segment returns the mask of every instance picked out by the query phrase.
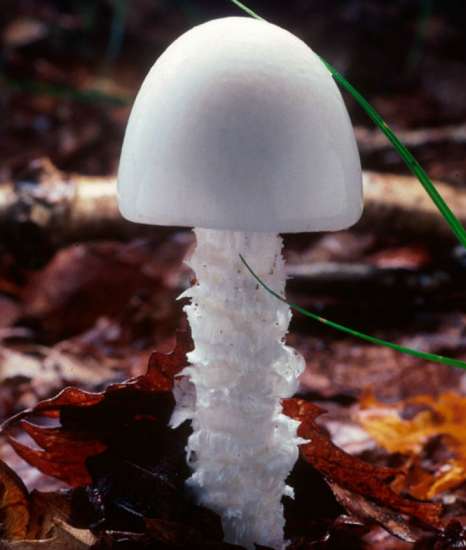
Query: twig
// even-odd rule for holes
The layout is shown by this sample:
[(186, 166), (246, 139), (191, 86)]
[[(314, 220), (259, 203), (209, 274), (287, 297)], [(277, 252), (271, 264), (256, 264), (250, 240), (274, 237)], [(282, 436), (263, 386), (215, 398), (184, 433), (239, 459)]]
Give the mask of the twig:
[[(357, 227), (361, 229), (371, 228), (375, 231), (396, 232), (424, 238), (433, 237), (446, 240), (450, 242), (455, 240), (450, 228), (439, 212), (437, 208), (419, 184), (416, 177), (364, 172), (365, 214)], [(466, 220), (466, 193), (462, 190), (458, 189), (447, 183), (435, 181), (436, 188), (464, 226)]]

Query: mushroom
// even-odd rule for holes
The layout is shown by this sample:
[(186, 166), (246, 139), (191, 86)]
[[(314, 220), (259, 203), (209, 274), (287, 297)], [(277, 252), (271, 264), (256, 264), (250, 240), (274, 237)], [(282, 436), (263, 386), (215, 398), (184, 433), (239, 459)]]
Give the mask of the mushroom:
[(194, 429), (187, 446), (187, 459), (193, 471), (188, 483), (198, 502), (221, 514), (226, 540), (253, 549), (255, 543), (277, 549), (285, 547), (282, 496), (293, 494), (285, 482), (298, 457), (297, 423), (282, 414), (281, 400), (294, 394), (305, 360), (284, 342), (291, 316), (290, 308), (265, 292), (250, 275), (238, 255), (243, 255), (258, 275), (280, 294), (285, 290), (286, 277), (280, 232), (340, 231), (358, 221), (362, 210), (361, 166), (351, 123), (337, 86), (318, 56), (296, 36), (273, 24), (244, 17), (230, 17), (210, 21), (188, 31), (169, 46), (153, 66), (142, 85), (130, 115), (123, 146), (118, 179), (119, 206), (123, 216), (131, 221), (159, 225), (194, 227), (197, 243), (189, 262), (198, 280), (184, 295), (192, 299), (186, 310), (196, 348), (187, 356), (190, 364), (184, 371), (185, 378), (177, 386), (173, 426), (189, 418)]

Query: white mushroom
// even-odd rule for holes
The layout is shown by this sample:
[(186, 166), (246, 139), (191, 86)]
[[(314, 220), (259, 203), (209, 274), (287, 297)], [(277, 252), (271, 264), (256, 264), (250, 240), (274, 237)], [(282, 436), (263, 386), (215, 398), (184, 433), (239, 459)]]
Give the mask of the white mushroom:
[(196, 349), (188, 356), (191, 366), (184, 371), (194, 388), (191, 405), (181, 387), (177, 391), (177, 406), (171, 424), (191, 418), (193, 427), (186, 454), (193, 471), (189, 483), (199, 502), (222, 515), (226, 540), (252, 549), (255, 543), (279, 549), (284, 547), (282, 496), (292, 493), (285, 482), (298, 456), (297, 423), (281, 414), (281, 400), (294, 394), (305, 361), (284, 343), (291, 315), (288, 305), (279, 302), (261, 289), (240, 261), (241, 253), (260, 277), (277, 292), (283, 293), (286, 280), (280, 232), (339, 230), (356, 223), (363, 209), (360, 161), (349, 117), (339, 92), (327, 68), (307, 45), (289, 32), (266, 22), (240, 17), (212, 20), (185, 33), (162, 54), (147, 76), (136, 99), (126, 131), (119, 172), (119, 203), (122, 214), (131, 221), (160, 225), (196, 227), (197, 248), (189, 261), (198, 281), (185, 295), (192, 298), (186, 309)]

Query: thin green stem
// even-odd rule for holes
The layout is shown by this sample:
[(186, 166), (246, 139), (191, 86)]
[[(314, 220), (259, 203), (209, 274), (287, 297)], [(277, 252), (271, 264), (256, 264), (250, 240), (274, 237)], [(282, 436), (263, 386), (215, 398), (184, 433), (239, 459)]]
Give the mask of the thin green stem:
[[(463, 226), (441, 196), (427, 174), (409, 150), (403, 145), (395, 134), (385, 122), (381, 116), (359, 92), (332, 66), (328, 62), (320, 58), (335, 79), (345, 90), (349, 92), (356, 101), (381, 130), (396, 149), (410, 170), (418, 179), (450, 227), (460, 243), (466, 248), (466, 232)], [(466, 362), (440, 355), (423, 352), (371, 336), (341, 324), (331, 321), (288, 301), (272, 289), (256, 275), (242, 255), (239, 256), (250, 273), (262, 287), (277, 299), (289, 305), (292, 309), (313, 320), (349, 335), (373, 344), (385, 347), (417, 358), (460, 368), (466, 370)], [(229, 0), (251, 16), (257, 19), (264, 20), (258, 14), (237, 0)]]
[(376, 124), (396, 149), (410, 170), (418, 179), (450, 227), (460, 243), (466, 248), (466, 232), (462, 224), (449, 207), (435, 187), (426, 172), (408, 149), (401, 142), (394, 132), (386, 123), (381, 116), (363, 96), (360, 92), (353, 87), (340, 73), (327, 62), (321, 58), (323, 62), (329, 70), (335, 79), (344, 89), (348, 91), (368, 115)]
[[(411, 172), (416, 176), (448, 224), (460, 243), (466, 248), (466, 232), (463, 226), (437, 190), (425, 171), (412, 154), (401, 142), (392, 130), (385, 122), (381, 116), (353, 85), (346, 80), (336, 69), (325, 60), (320, 58), (335, 79), (345, 90), (349, 92), (356, 101), (381, 130), (392, 144), (398, 152)], [(242, 3), (237, 0), (229, 0), (251, 16), (257, 19), (265, 20)]]
[(269, 287), (252, 269), (242, 255), (240, 255), (241, 260), (250, 273), (263, 288), (277, 299), (288, 304), (290, 308), (313, 320), (349, 335), (376, 345), (383, 346), (414, 357), (433, 362), (452, 366), (466, 370), (466, 362), (460, 360), (449, 358), (444, 356), (420, 351), (397, 344), (375, 337), (366, 334), (341, 324), (329, 320), (298, 305), (289, 302), (282, 296)]
[(230, 0), (230, 1), (250, 16), (259, 20), (264, 20), (265, 22), (265, 19), (260, 16), (255, 12), (244, 4), (238, 0)]

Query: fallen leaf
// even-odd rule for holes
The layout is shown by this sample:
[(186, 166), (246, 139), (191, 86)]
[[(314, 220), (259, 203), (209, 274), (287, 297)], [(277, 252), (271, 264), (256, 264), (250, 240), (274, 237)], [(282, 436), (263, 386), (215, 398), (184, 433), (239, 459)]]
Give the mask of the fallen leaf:
[(48, 539), (12, 541), (0, 541), (0, 545), (1, 550), (39, 550), (43, 549), (48, 550), (85, 550), (93, 547), (97, 540), (95, 536), (88, 529), (77, 529), (63, 522), (57, 522)]
[(405, 517), (397, 511), (375, 502), (362, 495), (356, 494), (343, 488), (337, 484), (330, 481), (328, 481), (337, 499), (344, 507), (349, 512), (356, 517), (375, 520), (387, 530), (391, 534), (406, 542), (413, 543), (422, 538), (425, 533), (410, 522), (407, 522)]
[[(316, 418), (324, 412), (319, 407), (302, 399), (286, 399), (283, 407), (284, 413), (301, 423), (298, 429), (298, 435), (309, 442), (300, 445), (300, 453), (304, 460), (310, 464), (326, 478), (334, 490), (337, 497), (345, 506), (352, 500), (346, 495), (353, 494), (359, 503), (354, 507), (353, 512), (358, 511), (361, 516), (380, 522), (385, 528), (398, 536), (413, 540), (413, 531), (408, 526), (408, 521), (401, 516), (416, 520), (425, 528), (433, 530), (442, 530), (442, 522), (440, 516), (441, 506), (432, 503), (422, 502), (400, 496), (391, 487), (392, 482), (401, 475), (401, 471), (391, 468), (375, 466), (346, 453), (334, 445), (322, 428), (317, 425)], [(392, 522), (396, 513), (398, 521)]]
[[(39, 544), (43, 541), (51, 544), (53, 540), (57, 540), (57, 534), (61, 529), (69, 534), (73, 534), (73, 528), (67, 524), (71, 509), (69, 493), (61, 492), (42, 493), (38, 491), (34, 491), (30, 494), (18, 476), (4, 462), (0, 461), (0, 485), (1, 499), (0, 503), (1, 533), (0, 548), (26, 548)], [(68, 548), (64, 542), (62, 548)]]
[[(189, 335), (181, 333), (174, 351), (170, 354), (153, 353), (146, 374), (119, 384), (113, 384), (101, 393), (91, 393), (75, 388), (67, 388), (55, 397), (41, 403), (4, 424), (3, 430), (20, 456), (44, 472), (65, 480), (73, 487), (71, 512), (59, 520), (68, 524), (71, 517), (73, 526), (91, 527), (97, 538), (94, 548), (116, 548), (125, 541), (131, 548), (170, 548), (227, 549), (240, 548), (223, 542), (223, 532), (220, 519), (214, 512), (196, 506), (185, 489), (185, 481), (190, 474), (185, 457), (185, 447), (191, 430), (187, 422), (175, 430), (168, 425), (175, 403), (173, 393), (175, 378), (186, 365), (186, 353), (193, 347)], [(54, 527), (48, 540), (51, 548), (61, 549), (63, 533)], [(19, 434), (28, 436), (39, 448), (27, 445), (12, 435), (15, 428)], [(76, 534), (73, 530), (72, 548), (86, 548), (87, 540), (76, 541)], [(38, 425), (37, 418), (58, 422), (56, 426)], [(40, 533), (51, 523), (41, 523), (35, 533)], [(46, 501), (46, 508), (51, 509), (50, 501)]]
[(38, 401), (47, 397), (67, 385), (72, 384), (87, 388), (93, 388), (115, 378), (118, 372), (117, 368), (109, 361), (98, 362), (91, 356), (81, 358), (72, 353), (65, 350), (59, 345), (52, 347), (33, 345), (23, 346), (19, 349), (13, 349), (6, 347), (0, 347), (0, 382), (5, 393), (8, 388), (12, 410), (2, 411), (5, 417), (21, 409), (34, 406)]
[[(172, 243), (176, 251), (171, 253), (171, 257), (161, 257), (167, 254), (162, 246), (146, 241), (136, 241), (126, 244), (115, 242), (102, 242), (76, 245), (61, 249), (43, 269), (31, 276), (22, 293), (23, 313), (26, 318), (40, 323), (47, 336), (54, 340), (68, 338), (89, 329), (102, 317), (116, 318), (124, 314), (125, 310), (130, 307), (133, 301), (147, 298), (152, 307), (152, 316), (158, 319), (171, 320), (177, 310), (175, 298), (180, 291), (171, 287), (170, 274), (176, 265), (178, 271), (186, 246), (183, 242), (176, 246)], [(154, 256), (160, 265), (156, 268), (151, 268), (151, 264), (155, 263)], [(174, 330), (174, 325), (165, 327)]]
[(0, 500), (1, 524), (3, 536), (9, 540), (15, 540), (24, 538), (27, 532), (30, 517), (29, 508), (29, 497), (27, 489), (17, 475), (2, 461), (0, 461)]
[(49, 538), (56, 526), (58, 521), (64, 525), (69, 522), (71, 514), (71, 506), (72, 496), (70, 491), (65, 491), (43, 492), (34, 490), (30, 494), (29, 502), (30, 520), (26, 538), (36, 540)]
[[(170, 354), (153, 353), (146, 374), (119, 384), (113, 384), (101, 393), (93, 393), (74, 388), (67, 388), (51, 399), (42, 402), (3, 425), (3, 429), (13, 447), (21, 457), (45, 473), (66, 481), (70, 485), (84, 487), (73, 498), (74, 515), (86, 527), (90, 521), (101, 525), (100, 532), (125, 529), (138, 531), (144, 524), (143, 518), (160, 518), (160, 523), (147, 527), (152, 543), (169, 538), (174, 532), (169, 518), (180, 521), (179, 536), (198, 538), (202, 549), (204, 542), (214, 538), (219, 544), (224, 536), (217, 516), (189, 505), (183, 490), (183, 484), (190, 471), (185, 464), (184, 450), (189, 432), (186, 427), (173, 430), (167, 425), (174, 405), (173, 389), (174, 377), (186, 366), (186, 353), (191, 347), (190, 337), (180, 335), (175, 351)], [(67, 501), (62, 503), (58, 494), (49, 495), (33, 492), (30, 499), (30, 514), (33, 518), (27, 531), (27, 521), (18, 538), (24, 539), (14, 547), (11, 542), (5, 543), (5, 548), (88, 548), (97, 541), (86, 528), (78, 530), (68, 524), (70, 506)], [(27, 436), (35, 443), (35, 448), (19, 440), (19, 433)], [(59, 423), (54, 426), (41, 425), (36, 422), (41, 418)], [(176, 461), (168, 455), (176, 451)]]
[[(429, 395), (421, 395), (394, 403), (384, 403), (377, 400), (370, 392), (362, 396), (356, 417), (364, 428), (375, 441), (389, 453), (399, 453), (409, 456), (408, 481), (401, 486), (416, 498), (428, 499), (459, 486), (466, 480), (466, 397), (453, 392), (447, 392), (436, 397)], [(427, 462), (426, 448), (436, 437), (447, 451), (443, 453), (440, 462), (430, 460), (429, 468), (423, 467), (423, 462)]]
[[(57, 478), (74, 487), (91, 484), (91, 479), (86, 462), (90, 457), (101, 454), (110, 446), (131, 445), (125, 441), (120, 442), (121, 430), (124, 426), (142, 424), (148, 421), (152, 423), (156, 420), (168, 430), (168, 423), (174, 404), (174, 398), (172, 392), (175, 377), (186, 364), (186, 354), (191, 345), (191, 337), (181, 332), (176, 347), (172, 354), (152, 353), (146, 374), (119, 384), (112, 384), (101, 393), (92, 393), (73, 387), (66, 388), (55, 397), (41, 402), (4, 423), (3, 431), (11, 445), (21, 458), (47, 475)], [(36, 419), (42, 417), (58, 419), (61, 424), (53, 427), (39, 425), (26, 420), (32, 417)], [(34, 448), (22, 442), (12, 434), (13, 428), (30, 437), (38, 447)], [(138, 446), (145, 445), (145, 441), (139, 441)]]

